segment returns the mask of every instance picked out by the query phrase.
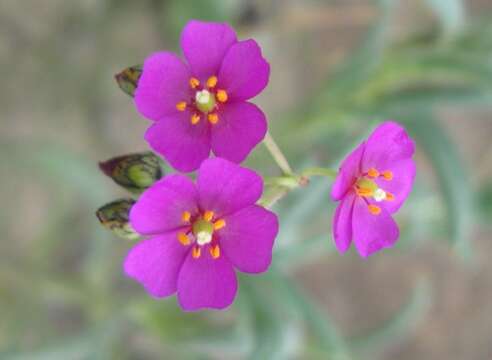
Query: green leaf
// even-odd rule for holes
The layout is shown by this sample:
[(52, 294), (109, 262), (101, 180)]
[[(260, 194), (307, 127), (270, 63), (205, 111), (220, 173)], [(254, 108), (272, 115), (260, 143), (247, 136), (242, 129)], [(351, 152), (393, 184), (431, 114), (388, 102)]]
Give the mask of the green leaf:
[(96, 211), (96, 215), (103, 226), (111, 231), (116, 235), (122, 238), (132, 240), (138, 239), (140, 235), (133, 230), (129, 221), (129, 213), (131, 208), (135, 202), (133, 199), (119, 199), (103, 206)]
[(130, 96), (133, 97), (136, 89), (138, 85), (138, 82), (142, 72), (142, 65), (137, 65), (126, 68), (117, 74), (115, 75), (115, 79), (120, 89)]
[(149, 187), (163, 176), (163, 172), (160, 165), (160, 159), (153, 152), (144, 152), (142, 153), (137, 153), (120, 156), (99, 163), (99, 166), (102, 171), (116, 183), (132, 193), (140, 193)]

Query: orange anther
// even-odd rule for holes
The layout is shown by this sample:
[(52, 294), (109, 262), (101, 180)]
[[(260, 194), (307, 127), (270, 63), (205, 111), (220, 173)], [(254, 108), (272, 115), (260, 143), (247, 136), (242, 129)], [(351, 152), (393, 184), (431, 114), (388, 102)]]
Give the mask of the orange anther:
[(383, 172), (382, 175), (385, 180), (389, 181), (393, 179), (393, 175), (392, 171), (388, 170), (387, 170)]
[(371, 189), (365, 188), (357, 188), (356, 191), (359, 196), (369, 197), (373, 195), (373, 191)]
[(216, 94), (216, 97), (218, 101), (223, 103), (227, 101), (228, 99), (228, 95), (226, 91), (224, 90), (218, 90)]
[(187, 235), (183, 232), (179, 232), (177, 236), (180, 243), (185, 246), (189, 244), (190, 242), (190, 241)]
[(192, 248), (192, 257), (196, 259), (198, 259), (200, 257), (201, 253), (201, 248), (197, 246), (196, 246)]
[(199, 115), (195, 113), (193, 114), (192, 115), (190, 120), (193, 125), (196, 125), (200, 120), (200, 115)]
[(189, 83), (190, 87), (194, 89), (198, 87), (200, 85), (200, 81), (196, 78), (192, 77), (191, 79), (190, 77)]
[(371, 204), (369, 204), (368, 207), (369, 212), (373, 215), (379, 215), (381, 212), (381, 208), (375, 205)]
[(386, 196), (385, 200), (390, 201), (391, 201), (395, 200), (395, 198), (393, 194), (388, 192), (386, 192)]
[(207, 87), (210, 88), (214, 88), (216, 85), (218, 81), (217, 77), (216, 76), (213, 76), (209, 77), (206, 83)]
[(207, 117), (209, 122), (214, 125), (218, 123), (219, 119), (218, 115), (215, 113), (211, 113), (207, 115), (209, 116)]
[(375, 178), (379, 176), (379, 171), (374, 168), (370, 168), (367, 173), (369, 177), (374, 178)]
[(182, 214), (182, 221), (185, 222), (189, 222), (191, 218), (191, 213), (187, 211), (184, 211)]
[(220, 219), (218, 220), (213, 224), (214, 226), (214, 230), (219, 230), (226, 226), (226, 223), (224, 219)]
[(219, 245), (214, 245), (209, 248), (209, 251), (213, 259), (216, 259), (220, 257), (220, 249)]
[(203, 216), (203, 219), (206, 221), (210, 222), (212, 219), (214, 215), (214, 212), (212, 211), (206, 211)]
[(187, 105), (185, 101), (181, 101), (176, 104), (176, 109), (179, 111), (183, 111), (185, 110)]

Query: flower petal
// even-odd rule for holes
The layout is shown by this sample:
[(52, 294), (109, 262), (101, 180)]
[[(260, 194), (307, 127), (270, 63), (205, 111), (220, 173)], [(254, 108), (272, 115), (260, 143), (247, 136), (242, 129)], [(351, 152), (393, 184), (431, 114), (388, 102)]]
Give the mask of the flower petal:
[(243, 208), (254, 204), (262, 194), (263, 186), (262, 178), (252, 170), (245, 168), (226, 160), (220, 158), (206, 159), (200, 167), (197, 181), (197, 185), (199, 196), (199, 203), (202, 210), (209, 210), (214, 212), (217, 216), (221, 217), (232, 213)]
[(373, 132), (367, 140), (362, 161), (361, 162), (362, 172), (374, 168), (380, 171), (384, 171), (391, 167), (395, 162), (411, 158), (415, 150), (415, 145), (413, 141), (408, 135), (402, 126), (392, 121), (387, 121), (378, 126)]
[(155, 297), (165, 297), (171, 295), (177, 291), (177, 284), (178, 274), (187, 254), (189, 248), (182, 245), (176, 240), (176, 234), (175, 232), (157, 236), (141, 241), (130, 250), (124, 262), (124, 270), (126, 274), (141, 283), (150, 294)]
[(135, 95), (135, 103), (138, 110), (142, 115), (149, 119), (156, 121), (167, 115), (171, 115), (177, 112), (176, 104), (181, 101), (188, 101), (192, 95), (188, 83), (191, 74), (186, 64), (174, 54), (167, 52), (161, 52), (150, 55), (145, 61), (142, 74), (139, 80)]
[(397, 225), (389, 213), (383, 207), (378, 215), (374, 215), (369, 212), (366, 202), (360, 198), (356, 198), (354, 205), (352, 218), (353, 236), (353, 240), (357, 250), (361, 256), (365, 258), (379, 250), (393, 246), (396, 242), (399, 236), (399, 230)]
[(224, 218), (226, 226), (217, 232), (221, 249), (234, 266), (243, 272), (252, 273), (259, 273), (267, 270), (271, 262), (273, 242), (278, 232), (278, 221), (277, 217), (274, 213), (256, 205), (252, 205)]
[(193, 311), (205, 308), (219, 309), (223, 309), (229, 306), (234, 300), (237, 290), (237, 280), (235, 272), (232, 265), (224, 255), (214, 260), (208, 252), (203, 250), (201, 255), (198, 259), (193, 258), (190, 252), (185, 261), (178, 276), (178, 301), (183, 310), (189, 311)]
[(181, 47), (194, 76), (203, 81), (208, 77), (217, 74), (223, 59), (230, 46), (237, 42), (236, 35), (233, 29), (228, 25), (224, 23), (204, 22), (203, 21), (191, 20), (186, 25), (181, 35)]
[(262, 56), (261, 49), (255, 41), (252, 39), (238, 42), (230, 47), (223, 61), (218, 75), (219, 83), (219, 87), (225, 89), (229, 95), (229, 99), (233, 101), (250, 99), (258, 94), (265, 88), (268, 83), (270, 71), (270, 67), (268, 63)]
[(360, 164), (361, 160), (364, 150), (365, 143), (361, 143), (353, 152), (348, 155), (342, 163), (340, 167), (339, 172), (335, 181), (332, 187), (331, 194), (332, 200), (337, 201), (343, 198), (347, 192), (349, 188), (353, 185), (360, 173)]
[(391, 214), (399, 210), (399, 209), (410, 193), (412, 188), (416, 173), (416, 167), (414, 161), (410, 159), (399, 161), (386, 168), (386, 170), (390, 170), (393, 174), (392, 180), (388, 181), (381, 178), (376, 179), (378, 186), (384, 190), (391, 193), (394, 197), (394, 200), (390, 201), (385, 201), (377, 204), (384, 207)]
[(352, 220), (353, 208), (355, 199), (355, 195), (352, 193), (343, 198), (336, 209), (333, 219), (332, 232), (333, 230), (334, 241), (337, 248), (340, 253), (345, 253), (350, 246), (352, 239)]
[(246, 102), (230, 103), (223, 107), (219, 114), (219, 122), (211, 128), (211, 143), (213, 152), (218, 156), (229, 160), (238, 163), (242, 162), (256, 145), (262, 141), (267, 131), (267, 125), (264, 113), (255, 105)]
[(210, 152), (210, 133), (209, 126), (203, 118), (197, 125), (190, 124), (190, 113), (186, 111), (171, 117), (165, 117), (151, 126), (147, 131), (145, 135), (146, 140), (154, 150), (164, 156), (169, 163), (176, 169), (183, 172), (188, 172), (196, 170), (200, 165), (203, 160), (207, 158)]
[(142, 194), (138, 200), (131, 209), (130, 214), (130, 221), (133, 228), (140, 234), (155, 234), (170, 231), (180, 227), (184, 225), (181, 218), (184, 211), (187, 211), (193, 214), (198, 211), (197, 203), (198, 195), (194, 184), (190, 179), (182, 175), (169, 175), (154, 184)]

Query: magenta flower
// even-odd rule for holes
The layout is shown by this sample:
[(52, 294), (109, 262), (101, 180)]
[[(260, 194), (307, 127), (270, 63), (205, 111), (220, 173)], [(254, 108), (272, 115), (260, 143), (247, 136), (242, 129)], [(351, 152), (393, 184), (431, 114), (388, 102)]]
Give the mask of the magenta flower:
[(265, 116), (257, 106), (246, 101), (260, 93), (268, 83), (270, 69), (257, 43), (253, 40), (237, 41), (235, 31), (227, 24), (202, 22), (194, 20), (185, 25), (181, 37), (181, 45), (187, 64), (174, 54), (169, 52), (154, 53), (146, 59), (135, 95), (135, 101), (138, 111), (144, 116), (156, 122), (145, 133), (145, 138), (153, 149), (164, 156), (175, 169), (186, 172), (196, 170), (204, 159), (208, 157), (211, 149), (216, 156), (238, 163), (244, 160), (252, 149), (264, 138), (267, 128)]
[(399, 235), (399, 229), (391, 215), (399, 209), (410, 193), (415, 176), (416, 168), (412, 157), (415, 148), (414, 143), (409, 137), (404, 128), (394, 122), (385, 122), (376, 128), (367, 140), (361, 144), (343, 161), (338, 175), (332, 188), (331, 196), (334, 201), (340, 201), (335, 213), (333, 221), (333, 230), (335, 245), (342, 254), (348, 249), (353, 239), (357, 250), (362, 257), (366, 257), (381, 249), (393, 246)]
[(219, 158), (205, 160), (200, 167), (196, 184), (183, 175), (169, 175), (157, 182), (143, 193), (130, 212), (130, 221), (134, 230), (150, 238), (140, 242), (130, 250), (124, 265), (125, 273), (140, 282), (153, 297), (167, 297), (177, 292), (178, 301), (183, 309), (189, 311), (205, 308), (223, 309), (231, 304), (235, 297), (238, 284), (234, 268), (247, 273), (258, 273), (266, 271), (271, 261), (273, 243), (278, 231), (278, 222), (275, 214), (255, 204), (262, 192), (262, 179), (253, 171)]

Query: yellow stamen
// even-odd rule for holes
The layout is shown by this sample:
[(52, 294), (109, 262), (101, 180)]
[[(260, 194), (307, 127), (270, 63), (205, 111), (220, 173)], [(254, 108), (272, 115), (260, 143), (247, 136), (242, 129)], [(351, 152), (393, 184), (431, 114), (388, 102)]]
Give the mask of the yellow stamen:
[(212, 219), (214, 215), (214, 212), (212, 211), (206, 211), (203, 216), (203, 219), (206, 221), (210, 222)]
[(197, 246), (196, 246), (192, 248), (192, 257), (196, 259), (198, 259), (200, 257), (201, 253), (201, 248)]
[(189, 244), (190, 242), (190, 241), (187, 235), (183, 232), (179, 232), (177, 236), (180, 243), (185, 246)]
[(216, 94), (216, 97), (218, 101), (223, 103), (227, 101), (228, 99), (228, 95), (226, 91), (224, 90), (218, 90)]
[(210, 88), (214, 88), (216, 85), (218, 81), (217, 77), (216, 76), (213, 76), (209, 77), (206, 83), (207, 87)]
[(185, 110), (187, 105), (185, 101), (181, 101), (176, 104), (176, 109), (179, 111), (183, 111)]
[(220, 247), (218, 245), (214, 245), (209, 248), (209, 251), (213, 259), (216, 259), (220, 257)]
[(187, 211), (184, 211), (182, 214), (182, 221), (185, 222), (189, 222), (191, 218), (191, 213)]
[(196, 78), (192, 77), (191, 79), (190, 77), (189, 84), (192, 89), (193, 89), (197, 88), (200, 84), (200, 81)]
[(370, 168), (367, 173), (369, 177), (374, 178), (378, 177), (379, 176), (379, 172), (374, 168)]
[(382, 175), (385, 180), (390, 181), (393, 179), (393, 175), (392, 171), (388, 170), (387, 170), (383, 172)]
[(209, 114), (208, 115), (208, 121), (212, 124), (214, 125), (218, 123), (219, 119), (218, 115), (215, 113), (211, 113)]
[(373, 195), (373, 191), (371, 189), (365, 188), (357, 188), (356, 193), (357, 191), (357, 195), (367, 197), (371, 197)]
[(200, 115), (199, 115), (195, 113), (191, 116), (191, 119), (190, 120), (193, 125), (196, 125), (200, 120)]
[(386, 192), (386, 196), (385, 200), (389, 201), (393, 201), (395, 198), (393, 194), (388, 192)]
[(375, 205), (371, 204), (369, 204), (368, 207), (369, 212), (373, 215), (379, 215), (381, 212), (381, 208)]
[(214, 226), (214, 230), (219, 230), (225, 227), (226, 225), (226, 223), (224, 219), (220, 219), (218, 220), (213, 224)]

